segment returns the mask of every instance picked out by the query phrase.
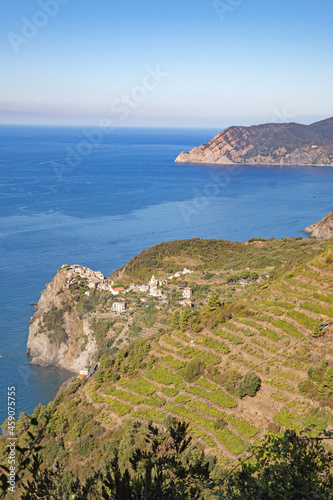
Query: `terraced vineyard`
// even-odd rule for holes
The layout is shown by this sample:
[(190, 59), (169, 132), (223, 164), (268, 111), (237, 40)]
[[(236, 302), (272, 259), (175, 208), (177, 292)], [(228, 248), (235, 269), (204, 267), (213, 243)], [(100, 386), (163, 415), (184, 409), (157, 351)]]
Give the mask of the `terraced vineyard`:
[[(162, 424), (167, 414), (189, 422), (193, 436), (207, 448), (217, 452), (222, 462), (233, 461), (248, 448), (249, 444), (262, 437), (268, 431), (286, 427), (300, 430), (309, 424), (319, 428), (333, 424), (331, 413), (332, 403), (333, 377), (327, 375), (333, 366), (332, 342), (333, 294), (333, 251), (330, 247), (322, 255), (240, 300), (244, 308), (227, 322), (220, 323), (213, 328), (204, 327), (199, 331), (174, 329), (145, 340), (146, 350), (142, 357), (140, 370), (128, 376), (124, 372), (120, 379), (111, 380), (102, 362), (101, 372), (84, 387), (87, 400), (101, 411), (97, 418), (103, 425), (120, 426), (130, 418)], [(237, 384), (249, 371), (254, 371), (262, 380), (261, 388), (255, 397), (238, 398)], [(310, 367), (318, 373), (312, 380)], [(311, 384), (317, 385), (317, 392)]]

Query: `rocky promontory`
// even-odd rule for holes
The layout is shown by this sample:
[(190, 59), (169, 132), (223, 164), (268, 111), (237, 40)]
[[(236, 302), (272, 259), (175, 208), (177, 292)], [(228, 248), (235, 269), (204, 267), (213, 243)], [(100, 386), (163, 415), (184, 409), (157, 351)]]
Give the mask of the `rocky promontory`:
[(228, 164), (275, 165), (312, 165), (333, 166), (333, 117), (307, 126), (295, 123), (270, 123), (251, 127), (237, 126), (229, 127), (216, 135), (212, 140), (187, 152), (181, 152), (174, 162), (179, 163)]
[(316, 238), (323, 239), (329, 238), (333, 236), (333, 211), (329, 212), (324, 218), (317, 222), (311, 225), (305, 229), (305, 232)]
[(95, 358), (97, 350), (97, 344), (88, 319), (81, 317), (73, 301), (72, 293), (68, 285), (69, 274), (71, 270), (70, 266), (63, 266), (58, 272), (42, 293), (30, 322), (29, 334), (27, 346), (27, 352), (32, 358), (31, 363), (43, 365), (54, 365), (78, 373), (91, 365)]

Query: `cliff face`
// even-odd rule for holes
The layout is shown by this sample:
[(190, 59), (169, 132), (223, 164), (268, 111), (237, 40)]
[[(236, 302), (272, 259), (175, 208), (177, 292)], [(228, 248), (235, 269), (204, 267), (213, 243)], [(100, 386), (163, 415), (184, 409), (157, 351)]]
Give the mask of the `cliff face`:
[(216, 135), (212, 140), (188, 152), (181, 152), (174, 162), (181, 163), (230, 164), (263, 164), (268, 165), (272, 164), (285, 165), (328, 165), (333, 166), (333, 118), (307, 126), (294, 123), (276, 124), (269, 124), (247, 127), (230, 127)]
[(331, 212), (318, 222), (315, 223), (311, 225), (305, 229), (305, 232), (316, 238), (323, 239), (330, 238), (333, 234), (333, 211), (331, 211)]
[(32, 358), (31, 363), (36, 364), (47, 365), (52, 364), (77, 373), (92, 363), (97, 350), (97, 345), (94, 336), (89, 327), (89, 320), (80, 319), (78, 312), (71, 304), (71, 296), (70, 291), (63, 288), (67, 280), (66, 270), (61, 268), (42, 293), (30, 325), (27, 348), (27, 352)]

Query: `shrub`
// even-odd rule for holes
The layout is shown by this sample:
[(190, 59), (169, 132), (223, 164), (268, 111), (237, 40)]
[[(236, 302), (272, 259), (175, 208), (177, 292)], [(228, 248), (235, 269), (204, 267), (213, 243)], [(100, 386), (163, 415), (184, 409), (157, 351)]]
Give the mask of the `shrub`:
[(250, 372), (243, 377), (238, 386), (238, 391), (240, 399), (241, 398), (245, 397), (247, 395), (251, 397), (255, 396), (259, 390), (261, 386), (261, 380), (259, 376), (253, 372)]
[(222, 416), (215, 421), (213, 425), (214, 425), (214, 429), (224, 429), (227, 425), (227, 421)]
[(58, 307), (53, 306), (48, 312), (44, 313), (43, 318), (43, 329), (47, 331), (50, 342), (55, 344), (59, 346), (67, 341), (68, 337), (64, 327), (64, 323), (63, 314), (69, 309), (66, 306), (61, 309), (56, 308)]
[(188, 363), (186, 367), (183, 371), (183, 375), (185, 380), (190, 383), (193, 382), (199, 378), (205, 370), (205, 367), (203, 363), (200, 359), (194, 359)]
[(207, 272), (209, 273), (206, 273), (203, 279), (208, 280), (209, 280), (214, 277), (214, 274)]
[(90, 436), (82, 436), (78, 441), (75, 446), (76, 450), (81, 456), (85, 456), (92, 452), (94, 447), (94, 442), (92, 437)]

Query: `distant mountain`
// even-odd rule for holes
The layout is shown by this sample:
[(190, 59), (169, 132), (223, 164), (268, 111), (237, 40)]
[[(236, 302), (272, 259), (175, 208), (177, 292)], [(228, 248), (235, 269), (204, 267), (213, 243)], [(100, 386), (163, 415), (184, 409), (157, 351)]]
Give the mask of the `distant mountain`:
[(333, 117), (307, 126), (295, 123), (270, 123), (251, 127), (237, 126), (229, 127), (216, 135), (212, 140), (188, 152), (181, 152), (174, 162), (182, 163), (227, 164), (257, 164), (268, 165), (272, 164), (285, 165), (326, 165), (333, 166)]
[(333, 235), (333, 211), (331, 211), (331, 212), (318, 222), (315, 223), (306, 228), (305, 231), (307, 233), (314, 237), (316, 237), (320, 239), (324, 239), (329, 238)]

